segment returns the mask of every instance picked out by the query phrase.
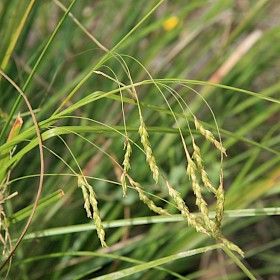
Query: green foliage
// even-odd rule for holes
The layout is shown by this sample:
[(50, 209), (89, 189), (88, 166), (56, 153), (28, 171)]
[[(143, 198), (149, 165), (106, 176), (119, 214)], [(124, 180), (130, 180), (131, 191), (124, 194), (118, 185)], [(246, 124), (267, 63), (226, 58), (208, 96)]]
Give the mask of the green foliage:
[[(210, 1), (206, 0), (174, 1), (88, 1), (28, 1), (8, 0), (0, 2), (0, 67), (0, 167), (0, 216), (2, 256), (1, 276), (16, 280), (20, 273), (22, 279), (175, 279), (218, 279), (267, 278), (277, 275), (278, 264), (273, 258), (279, 248), (279, 225), (273, 215), (279, 215), (280, 107), (278, 70), (280, 63), (278, 42), (280, 38), (279, 5), (273, 1)], [(19, 112), (23, 122), (13, 127), (19, 119)]]

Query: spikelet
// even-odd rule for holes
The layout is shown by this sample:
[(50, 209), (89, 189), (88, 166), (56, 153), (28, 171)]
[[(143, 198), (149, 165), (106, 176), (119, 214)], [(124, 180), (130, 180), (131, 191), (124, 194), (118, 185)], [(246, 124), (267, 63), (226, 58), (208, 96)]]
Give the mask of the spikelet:
[(88, 184), (88, 189), (90, 193), (89, 200), (90, 198), (90, 203), (93, 209), (93, 215), (94, 223), (96, 227), (97, 233), (101, 243), (102, 247), (107, 247), (107, 245), (105, 241), (105, 232), (100, 216), (99, 210), (97, 206), (98, 202), (97, 202), (95, 194), (91, 186), (89, 185)]
[(220, 241), (229, 249), (236, 252), (242, 257), (244, 258), (244, 252), (236, 245), (225, 238), (226, 237), (221, 236), (218, 238), (216, 238)]
[(209, 141), (216, 146), (217, 149), (221, 151), (225, 156), (226, 154), (226, 149), (222, 146), (221, 142), (217, 141), (214, 137), (214, 136), (210, 131), (205, 129), (195, 116), (194, 117), (194, 121), (196, 129)]
[(217, 191), (210, 181), (206, 171), (203, 165), (202, 159), (200, 151), (200, 149), (195, 143), (193, 139), (193, 145), (194, 151), (192, 156), (194, 159), (196, 163), (197, 169), (198, 172), (200, 173), (202, 181), (206, 189), (211, 192), (215, 194), (217, 193)]
[(88, 218), (92, 218), (91, 206), (90, 202), (89, 197), (86, 186), (82, 177), (83, 176), (78, 176), (78, 187), (80, 187), (81, 188), (84, 200), (84, 207), (86, 211), (87, 215)]
[(144, 202), (149, 208), (151, 210), (156, 213), (160, 215), (166, 215), (170, 216), (171, 214), (166, 210), (160, 207), (156, 206), (154, 202), (146, 196), (141, 187), (139, 183), (134, 181), (131, 177), (128, 176), (128, 178), (130, 182), (131, 186), (133, 186), (137, 191), (139, 195), (140, 200)]
[(198, 221), (193, 214), (191, 214), (189, 210), (181, 196), (176, 190), (172, 188), (167, 180), (165, 180), (168, 187), (169, 193), (169, 194), (175, 202), (182, 215), (182, 216), (186, 217), (188, 224), (192, 226), (192, 227), (196, 229), (196, 231), (209, 235), (209, 234), (205, 228), (202, 224), (202, 223)]
[(121, 181), (123, 192), (123, 196), (126, 196), (127, 188), (126, 179), (126, 175), (128, 171), (130, 168), (130, 156), (132, 152), (131, 144), (130, 143), (128, 139), (127, 139), (124, 144), (124, 149), (126, 149), (126, 150), (123, 163), (123, 171), (121, 177)]
[(105, 241), (105, 233), (104, 228), (101, 221), (99, 210), (97, 206), (97, 203), (96, 196), (91, 185), (87, 182), (85, 178), (80, 175), (78, 175), (78, 185), (82, 190), (83, 195), (85, 203), (84, 202), (84, 207), (87, 213), (88, 218), (93, 218), (97, 233), (102, 246), (103, 247), (107, 247), (107, 245)]
[(140, 117), (140, 123), (139, 132), (141, 140), (144, 150), (146, 154), (146, 160), (148, 163), (150, 167), (150, 169), (153, 175), (153, 178), (157, 184), (159, 176), (159, 171), (157, 166), (156, 163), (155, 158), (152, 151), (151, 145), (148, 138), (149, 137), (148, 134), (145, 124), (142, 117)]
[(140, 200), (142, 200), (149, 208), (151, 210), (156, 213), (160, 215), (166, 215), (170, 216), (170, 213), (164, 209), (155, 205), (155, 203), (146, 196), (142, 190), (140, 186), (135, 186), (136, 190), (138, 191)]
[(222, 170), (220, 172), (220, 184), (217, 190), (216, 197), (217, 201), (216, 206), (216, 215), (215, 217), (216, 231), (220, 232), (221, 226), (221, 222), (223, 217), (224, 209), (224, 205), (225, 201), (223, 185)]
[(126, 195), (127, 189), (126, 177), (126, 173), (124, 172), (122, 172), (120, 180), (121, 182), (123, 193), (123, 197), (127, 196)]
[(123, 163), (124, 169), (127, 172), (130, 168), (131, 167), (130, 164), (130, 156), (132, 152), (131, 144), (130, 143), (128, 139), (127, 139), (124, 144), (124, 149), (126, 149), (126, 151)]
[(198, 207), (202, 215), (202, 217), (206, 227), (207, 227), (208, 231), (213, 231), (214, 227), (213, 228), (214, 225), (212, 221), (210, 220), (209, 216), (209, 212), (207, 206), (207, 204), (203, 197), (201, 192), (201, 188), (199, 185), (195, 170), (195, 164), (189, 157), (188, 159), (187, 173), (190, 178), (191, 178), (193, 191), (195, 195), (196, 199), (196, 204)]

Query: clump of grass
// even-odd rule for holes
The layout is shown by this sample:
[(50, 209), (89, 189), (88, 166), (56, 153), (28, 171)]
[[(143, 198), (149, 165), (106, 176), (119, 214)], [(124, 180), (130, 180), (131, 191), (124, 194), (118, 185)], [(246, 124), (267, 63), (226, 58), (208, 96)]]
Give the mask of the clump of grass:
[[(193, 4), (181, 7), (180, 1), (170, 1), (160, 8), (156, 16), (151, 15), (163, 0), (155, 5), (153, 1), (127, 3), (116, 8), (103, 1), (89, 5), (85, 2), (73, 0), (63, 16), (55, 9), (64, 7), (59, 0), (44, 4), (20, 1), (10, 0), (0, 4), (3, 43), (0, 47), (0, 69), (7, 72), (18, 82), (36, 107), (45, 148), (56, 156), (46, 158), (50, 174), (45, 174), (44, 192), (52, 192), (62, 180), (69, 180), (64, 186), (72, 201), (78, 199), (76, 180), (70, 180), (76, 173), (71, 165), (87, 167), (79, 173), (96, 178), (95, 190), (103, 190), (99, 198), (109, 203), (97, 204), (96, 194), (83, 175), (78, 176), (78, 184), (83, 194), (86, 215), (94, 221), (101, 244), (105, 247), (105, 233), (99, 213), (114, 208), (108, 216), (109, 224), (116, 221), (118, 225), (114, 235), (106, 236), (106, 243), (117, 244), (109, 249), (115, 254), (100, 254), (95, 252), (98, 248), (85, 232), (64, 237), (66, 225), (54, 239), (47, 234), (64, 222), (65, 215), (72, 215), (74, 221), (79, 221), (78, 211), (73, 210), (74, 204), (60, 211), (62, 203), (58, 202), (50, 209), (34, 216), (30, 231), (47, 224), (40, 234), (46, 233), (39, 246), (27, 242), (15, 252), (10, 278), (16, 278), (21, 272), (22, 278), (89, 278), (107, 274), (112, 271), (147, 279), (183, 279), (182, 275), (194, 270), (203, 277), (243, 277), (231, 275), (232, 268), (227, 271), (227, 263), (219, 262), (224, 269), (221, 273), (212, 265), (205, 267), (202, 255), (199, 272), (192, 261), (181, 267), (171, 258), (175, 254), (181, 258), (181, 248), (193, 246), (197, 252), (207, 252), (197, 247), (208, 241), (207, 236), (215, 238), (219, 244), (210, 248), (227, 248), (244, 255), (240, 249), (221, 234), (222, 224), (237, 243), (252, 249), (247, 259), (253, 271), (255, 253), (263, 249), (259, 240), (272, 240), (270, 250), (260, 256), (264, 261), (263, 267), (257, 269), (261, 277), (272, 277), (278, 266), (271, 260), (279, 242), (276, 238), (279, 226), (270, 219), (272, 231), (255, 232), (263, 238), (248, 240), (246, 233), (261, 225), (268, 226), (254, 210), (260, 205), (277, 205), (279, 169), (279, 122), (275, 122), (279, 108), (279, 82), (271, 65), (278, 65), (279, 49), (270, 41), (279, 38), (279, 22), (268, 23), (265, 15), (277, 11), (276, 4), (266, 0), (221, 4), (222, 1), (193, 1)], [(10, 212), (32, 202), (34, 181), (28, 182), (38, 175), (38, 153), (35, 148), (38, 144), (28, 113), (6, 84), (1, 82), (1, 127), (0, 140), (1, 158), (0, 167), (1, 189), (0, 196), (1, 242), (6, 253), (10, 250), (12, 241), (19, 236), (22, 224), (13, 225), (13, 235), (10, 240), (7, 223)], [(150, 230), (136, 231), (131, 235), (126, 223), (118, 220), (132, 217), (136, 207), (142, 221), (150, 210), (160, 215), (170, 214), (164, 209), (169, 198), (191, 227), (206, 235), (198, 237), (196, 231), (186, 230), (183, 223), (171, 228), (157, 216), (146, 220)], [(121, 201), (115, 188), (119, 183), (113, 181), (108, 154), (117, 153), (115, 159), (123, 156), (121, 144), (125, 135), (125, 150), (122, 164), (117, 164), (116, 180), (121, 182), (124, 197), (129, 186), (137, 192), (138, 197), (128, 196)], [(24, 130), (12, 140), (21, 148), (14, 151), (14, 145), (5, 142), (11, 121), (19, 110), (27, 121)], [(141, 58), (156, 77), (192, 77), (197, 80), (169, 78), (154, 80), (151, 75), (146, 81), (147, 71), (137, 68), (137, 63), (120, 64), (121, 58), (130, 56), (115, 54), (121, 49), (122, 53), (129, 53), (135, 62)], [(161, 191), (161, 209), (153, 200), (152, 190), (144, 188), (151, 175), (160, 190), (163, 173), (172, 184), (166, 181), (168, 192)], [(187, 117), (191, 119), (173, 94), (191, 108), (196, 132), (206, 138), (199, 142), (185, 130)], [(225, 145), (215, 138), (213, 119), (203, 107), (204, 96), (218, 116)], [(253, 208), (250, 213), (256, 217), (239, 222), (237, 213), (223, 223), (225, 204), (227, 209)], [(192, 212), (184, 193), (186, 184), (192, 188), (199, 213)], [(96, 73), (109, 78), (98, 69), (103, 66), (118, 74), (108, 82), (91, 74)], [(223, 157), (228, 149), (230, 156), (218, 172), (217, 152), (209, 143), (218, 149)], [(142, 168), (144, 164), (133, 166), (135, 159), (141, 152), (145, 153), (148, 168)], [(173, 261), (166, 270), (157, 262), (164, 252), (164, 258)], [(73, 149), (74, 158), (57, 139), (62, 136)], [(23, 188), (20, 199), (10, 200), (15, 193), (8, 194), (13, 188)], [(186, 156), (179, 147), (176, 134), (180, 129)], [(146, 261), (134, 270), (126, 262), (136, 262), (132, 258)], [(124, 117), (129, 118), (129, 126), (122, 122), (118, 109), (121, 102)], [(186, 173), (177, 174), (177, 167), (183, 169), (186, 161), (189, 181), (185, 184)], [(198, 88), (203, 94), (187, 94), (186, 89), (192, 88)], [(142, 147), (138, 151), (132, 144), (140, 136)], [(165, 104), (159, 97), (159, 88), (164, 88)], [(63, 246), (48, 246), (52, 242), (56, 242), (59, 237)], [(87, 119), (99, 121), (98, 125), (87, 125)], [(89, 149), (85, 144), (85, 139), (97, 145)], [(226, 200), (222, 177), (227, 181)], [(141, 207), (135, 202), (140, 199), (148, 207)], [(123, 98), (117, 94), (126, 91), (130, 94)], [(210, 220), (209, 213), (213, 208), (216, 214)], [(90, 253), (94, 258), (89, 268), (88, 261)], [(207, 80), (234, 86), (202, 82)], [(210, 180), (215, 174), (220, 175), (219, 180)], [(159, 239), (163, 249), (159, 252), (157, 244)], [(81, 31), (88, 36), (81, 42)], [(260, 93), (237, 89), (236, 85), (241, 88), (256, 91)], [(240, 260), (230, 257), (237, 266)], [(58, 257), (53, 267), (52, 256)], [(43, 26), (38, 34), (36, 26)], [(28, 252), (32, 252), (32, 259), (28, 259)], [(54, 38), (60, 32), (60, 41)], [(174, 121), (172, 108), (178, 121)], [(247, 270), (246, 276), (254, 279)], [(128, 253), (132, 259), (123, 258)], [(161, 222), (154, 225), (154, 218)], [(53, 22), (58, 22), (54, 31)], [(50, 38), (44, 48), (45, 39)], [(136, 156), (132, 160), (132, 149)], [(95, 45), (88, 45), (90, 39)], [(96, 51), (96, 44), (102, 52)], [(238, 234), (241, 228), (245, 234)], [(176, 244), (170, 246), (170, 239)], [(62, 126), (67, 126), (67, 134)], [(143, 237), (146, 242), (138, 242)], [(140, 103), (137, 94), (142, 97)]]

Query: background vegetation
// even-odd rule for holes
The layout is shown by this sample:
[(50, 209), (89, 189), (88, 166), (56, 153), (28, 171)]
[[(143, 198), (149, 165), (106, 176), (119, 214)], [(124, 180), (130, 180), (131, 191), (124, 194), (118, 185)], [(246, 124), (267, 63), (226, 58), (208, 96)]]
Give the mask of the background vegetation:
[[(251, 0), (125, 1), (27, 1), (5, 0), (0, 2), (0, 52), (1, 74), (0, 80), (1, 146), (1, 242), (3, 249), (2, 264), (6, 259), (22, 233), (31, 214), (38, 191), (41, 161), (40, 142), (34, 121), (24, 99), (12, 83), (16, 83), (25, 94), (32, 107), (40, 128), (44, 151), (44, 181), (39, 203), (29, 228), (11, 260), (1, 270), (3, 277), (9, 272), (8, 279), (115, 279), (123, 277), (130, 279), (279, 279), (279, 239), (280, 143), (280, 86), (278, 73), (280, 69), (280, 7), (278, 1)], [(219, 139), (219, 130), (227, 155), (222, 162), (225, 194), (225, 215), (222, 225), (222, 234), (245, 252), (245, 259), (223, 247), (220, 243), (188, 226), (170, 197), (164, 178), (180, 193), (192, 213), (198, 211), (191, 181), (186, 173), (187, 162), (178, 127), (182, 130), (184, 140), (192, 153), (192, 136), (200, 147), (203, 163), (214, 186), (219, 186), (221, 153), (194, 128), (194, 116)], [(173, 216), (158, 216), (139, 199), (139, 194), (128, 180), (127, 196), (123, 197), (121, 180), (126, 134), (132, 142), (129, 176), (141, 184), (145, 195), (157, 205), (168, 210)], [(102, 248), (94, 226), (99, 227), (99, 236), (102, 240), (102, 229), (98, 217), (90, 221), (85, 211), (82, 190), (78, 186), (78, 175), (84, 175), (94, 190), (101, 219), (106, 232), (105, 240), (108, 246)], [(154, 180), (145, 156), (138, 131), (141, 119), (135, 96), (135, 91), (141, 105), (141, 112), (149, 134), (149, 139), (160, 174), (158, 185)], [(215, 210), (216, 197), (203, 190), (210, 209)], [(21, 127), (18, 112), (24, 121)], [(16, 128), (10, 133), (16, 119)]]

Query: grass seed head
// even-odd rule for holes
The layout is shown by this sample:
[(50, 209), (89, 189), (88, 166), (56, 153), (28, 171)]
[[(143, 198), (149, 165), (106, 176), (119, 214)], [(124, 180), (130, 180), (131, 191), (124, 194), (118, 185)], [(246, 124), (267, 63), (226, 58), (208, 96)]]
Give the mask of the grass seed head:
[(146, 196), (141, 187), (139, 183), (133, 181), (132, 183), (133, 187), (135, 187), (139, 195), (140, 200), (144, 202), (149, 208), (151, 210), (156, 213), (160, 215), (166, 215), (170, 216), (170, 213), (164, 209), (160, 207), (156, 206), (154, 202)]
[(124, 169), (125, 173), (126, 172), (131, 168), (130, 163), (130, 158), (132, 151), (131, 145), (129, 141), (130, 140), (126, 140), (124, 144), (124, 149), (126, 150), (123, 163)]
[(125, 197), (127, 192), (127, 189), (126, 176), (125, 174), (127, 173), (123, 172), (120, 179), (123, 191), (123, 197)]
[(216, 207), (216, 214), (215, 218), (216, 230), (220, 231), (222, 218), (223, 218), (224, 208), (224, 204), (225, 200), (223, 186), (222, 182), (221, 180), (219, 187), (218, 187), (216, 196), (217, 200)]
[(244, 252), (236, 245), (222, 236), (221, 236), (217, 239), (219, 240), (229, 249), (236, 252), (242, 257), (244, 258)]
[(107, 245), (105, 241), (105, 231), (101, 221), (99, 210), (97, 206), (98, 202), (97, 201), (95, 193), (91, 185), (87, 182), (85, 178), (79, 175), (78, 178), (78, 185), (82, 190), (83, 195), (85, 203), (84, 202), (84, 207), (87, 213), (88, 218), (93, 218), (99, 240), (100, 240), (102, 247), (107, 247)]
[(211, 143), (215, 145), (215, 146), (219, 151), (225, 155), (226, 155), (226, 150), (221, 143), (221, 142), (216, 140), (214, 136), (210, 131), (205, 129), (202, 124), (198, 121), (198, 120), (194, 115), (194, 121), (196, 129), (204, 136), (206, 140), (210, 141)]
[(153, 175), (153, 178), (157, 184), (159, 176), (159, 171), (157, 165), (156, 166), (156, 161), (152, 151), (151, 145), (148, 138), (149, 137), (148, 134), (145, 124), (142, 118), (140, 118), (140, 124), (139, 131), (141, 142), (143, 146), (144, 150), (146, 154), (146, 160), (148, 163), (150, 167), (150, 169)]
[(130, 158), (132, 151), (131, 145), (128, 139), (127, 139), (124, 144), (124, 149), (126, 149), (126, 150), (123, 163), (123, 170), (120, 181), (121, 181), (123, 191), (123, 195), (124, 197), (126, 196), (127, 188), (126, 179), (126, 175), (131, 166), (130, 165)]
[(198, 221), (193, 214), (191, 214), (189, 210), (181, 196), (179, 192), (172, 188), (168, 182), (167, 180), (166, 182), (168, 187), (169, 193), (169, 194), (175, 202), (178, 208), (182, 215), (182, 216), (186, 217), (188, 224), (194, 228), (195, 228), (196, 231), (209, 235), (209, 234), (203, 225), (199, 222)]
[[(215, 194), (217, 192), (215, 188), (212, 184), (203, 165), (202, 156), (201, 158), (200, 149), (195, 143), (193, 139), (193, 146), (194, 150), (193, 155), (192, 155), (194, 159), (196, 164), (196, 168), (199, 173), (200, 173), (201, 179), (206, 189), (211, 192)], [(193, 162), (189, 168), (192, 168), (193, 170), (187, 170), (188, 174), (190, 174), (194, 172), (194, 169), (195, 164)]]

